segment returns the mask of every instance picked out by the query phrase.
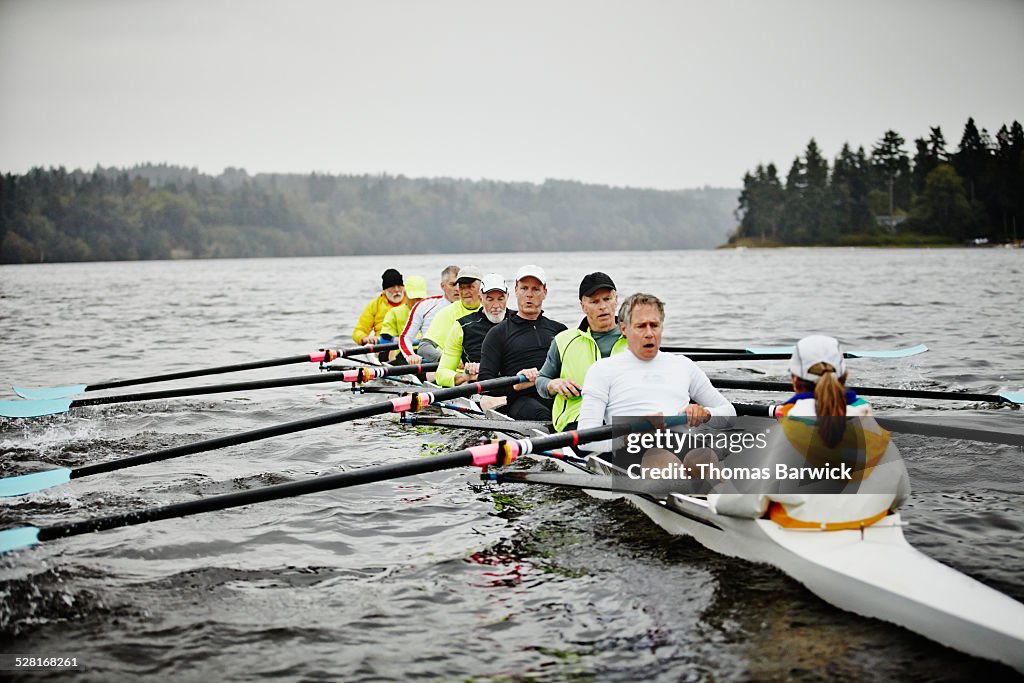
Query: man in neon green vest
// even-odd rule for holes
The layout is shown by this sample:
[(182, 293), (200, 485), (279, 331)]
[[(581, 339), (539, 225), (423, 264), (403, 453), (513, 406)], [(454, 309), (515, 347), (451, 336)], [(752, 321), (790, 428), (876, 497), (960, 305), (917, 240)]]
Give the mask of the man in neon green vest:
[(557, 432), (575, 428), (581, 406), (581, 390), (587, 370), (598, 360), (620, 352), (627, 348), (627, 343), (617, 324), (615, 314), (618, 305), (615, 284), (609, 276), (601, 271), (584, 276), (579, 288), (580, 306), (585, 315), (578, 327), (568, 329), (556, 335), (550, 347), (544, 364), (536, 378), (536, 389), (542, 398), (555, 397), (551, 420)]
[(451, 329), (461, 317), (468, 315), (478, 310), (481, 304), (481, 282), (485, 276), (478, 266), (464, 266), (459, 270), (456, 280), (460, 298), (447, 306), (439, 310), (421, 340), (416, 354), (405, 356), (410, 363), (437, 362), (441, 357), (443, 345)]

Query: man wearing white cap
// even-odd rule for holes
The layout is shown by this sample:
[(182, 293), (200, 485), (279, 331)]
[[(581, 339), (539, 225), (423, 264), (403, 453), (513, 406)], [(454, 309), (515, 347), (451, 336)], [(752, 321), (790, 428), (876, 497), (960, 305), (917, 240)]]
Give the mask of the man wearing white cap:
[(410, 363), (435, 362), (440, 360), (443, 345), (448, 335), (458, 319), (479, 309), (480, 305), (480, 284), (483, 277), (483, 271), (477, 266), (464, 266), (459, 271), (457, 278), (460, 299), (446, 306), (436, 313), (432, 322), (421, 340), (416, 354), (405, 356)]
[[(542, 306), (547, 294), (546, 275), (541, 267), (534, 265), (525, 265), (516, 274), (515, 292), (519, 310), (489, 331), (483, 342), (478, 379), (483, 380), (520, 374), (535, 374), (543, 364), (549, 347), (556, 334), (566, 329), (564, 324), (548, 319), (543, 315)], [(529, 381), (514, 386), (507, 393), (507, 414), (515, 419), (545, 421), (550, 421), (553, 401), (541, 398), (533, 388), (535, 382)]]
[(507, 310), (507, 288), (503, 277), (497, 273), (489, 273), (483, 277), (481, 288), (482, 302), (480, 310), (460, 318), (452, 328), (442, 348), (442, 354), (436, 374), (435, 380), (438, 385), (446, 387), (459, 385), (476, 379), (479, 369), (482, 344), (487, 332), (515, 311)]

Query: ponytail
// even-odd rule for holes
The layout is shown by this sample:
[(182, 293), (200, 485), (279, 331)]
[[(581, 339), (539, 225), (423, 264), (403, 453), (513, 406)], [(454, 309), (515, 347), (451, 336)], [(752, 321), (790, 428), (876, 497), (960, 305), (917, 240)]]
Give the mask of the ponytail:
[(830, 364), (822, 362), (814, 365), (809, 369), (811, 373), (820, 377), (815, 384), (799, 379), (802, 391), (814, 391), (817, 432), (823, 443), (830, 448), (835, 447), (842, 440), (846, 426), (846, 398), (845, 389), (846, 373), (838, 377)]

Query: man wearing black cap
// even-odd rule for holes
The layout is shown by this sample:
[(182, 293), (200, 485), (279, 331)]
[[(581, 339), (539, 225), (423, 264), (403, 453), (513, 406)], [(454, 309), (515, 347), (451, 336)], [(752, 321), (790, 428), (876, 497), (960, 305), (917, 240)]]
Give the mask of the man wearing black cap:
[(585, 315), (577, 328), (568, 329), (556, 335), (550, 346), (544, 363), (536, 379), (536, 390), (542, 398), (554, 397), (552, 421), (557, 432), (575, 428), (581, 404), (581, 390), (587, 370), (598, 360), (620, 352), (628, 346), (616, 323), (617, 294), (614, 281), (604, 272), (593, 272), (582, 279), (579, 289), (580, 306)]
[(362, 345), (376, 343), (385, 317), (389, 310), (403, 304), (406, 299), (403, 276), (396, 269), (388, 268), (382, 275), (382, 292), (367, 304), (360, 316), (352, 336), (354, 343)]

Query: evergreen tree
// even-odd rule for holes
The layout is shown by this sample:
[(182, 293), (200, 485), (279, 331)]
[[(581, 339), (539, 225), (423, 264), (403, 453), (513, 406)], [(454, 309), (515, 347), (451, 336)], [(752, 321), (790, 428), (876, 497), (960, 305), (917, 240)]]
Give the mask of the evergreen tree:
[(837, 231), (840, 235), (850, 235), (870, 232), (875, 224), (868, 204), (868, 197), (871, 170), (868, 165), (863, 147), (859, 148), (855, 154), (847, 143), (845, 143), (834, 163), (831, 181), (829, 189)]
[(949, 161), (948, 153), (945, 148), (945, 142), (941, 127), (931, 127), (929, 139), (919, 138), (915, 140), (916, 153), (913, 160), (912, 181), (912, 187), (915, 195), (921, 194), (924, 190), (926, 176), (940, 164)]
[(891, 218), (896, 215), (897, 209), (904, 208), (908, 205), (910, 197), (910, 185), (909, 181), (910, 161), (903, 147), (905, 140), (893, 130), (889, 130), (884, 133), (882, 138), (873, 145), (871, 163), (883, 185), (883, 189), (888, 193), (888, 214)]

